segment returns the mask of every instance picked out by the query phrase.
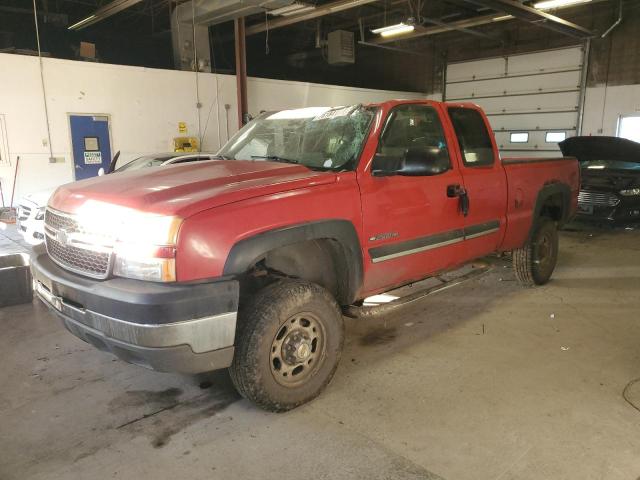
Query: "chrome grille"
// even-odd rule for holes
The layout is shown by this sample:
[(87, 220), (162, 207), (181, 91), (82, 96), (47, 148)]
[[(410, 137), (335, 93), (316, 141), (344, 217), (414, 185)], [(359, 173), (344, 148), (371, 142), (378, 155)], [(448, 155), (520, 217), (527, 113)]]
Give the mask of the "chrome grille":
[(21, 204), (18, 208), (18, 219), (19, 221), (23, 221), (28, 219), (31, 213), (31, 208), (27, 206)]
[(580, 190), (578, 198), (578, 202), (582, 204), (598, 206), (615, 207), (620, 203), (620, 200), (615, 194), (606, 192), (596, 192), (592, 191)]
[(45, 238), (48, 254), (53, 260), (64, 268), (74, 272), (95, 278), (103, 279), (109, 277), (112, 255), (112, 249), (101, 245), (93, 245), (84, 241), (91, 232), (87, 232), (72, 215), (46, 209), (45, 216)]
[(75, 271), (99, 278), (104, 278), (108, 272), (110, 260), (110, 253), (105, 253), (95, 252), (67, 245), (63, 245), (52, 238), (48, 235), (47, 242), (47, 247), (49, 255), (64, 266), (70, 267)]
[(45, 213), (45, 225), (51, 229), (56, 230), (64, 229), (67, 233), (79, 232), (80, 229), (76, 220), (69, 215), (64, 215), (56, 213), (49, 209), (47, 209)]

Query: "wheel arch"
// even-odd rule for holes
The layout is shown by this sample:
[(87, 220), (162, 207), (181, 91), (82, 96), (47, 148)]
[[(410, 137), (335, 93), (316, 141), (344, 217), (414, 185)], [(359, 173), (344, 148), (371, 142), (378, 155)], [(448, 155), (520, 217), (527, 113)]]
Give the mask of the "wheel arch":
[(567, 185), (560, 182), (552, 182), (544, 185), (538, 193), (535, 204), (532, 216), (532, 221), (528, 236), (529, 241), (531, 239), (536, 227), (536, 223), (539, 218), (545, 216), (554, 219), (560, 227), (569, 220), (570, 210), (571, 188)]
[(317, 272), (321, 268), (328, 268), (327, 263), (319, 262), (302, 265), (305, 249), (313, 249), (326, 259), (331, 261), (336, 277), (335, 293), (338, 303), (344, 305), (351, 304), (356, 300), (363, 281), (363, 264), (362, 251), (356, 229), (351, 221), (339, 219), (332, 219), (292, 225), (260, 233), (237, 242), (231, 249), (224, 266), (223, 275), (244, 275), (260, 262), (269, 258), (281, 258), (287, 255), (289, 264), (294, 272), (305, 271), (301, 278), (318, 282), (313, 273), (323, 275), (327, 272)]

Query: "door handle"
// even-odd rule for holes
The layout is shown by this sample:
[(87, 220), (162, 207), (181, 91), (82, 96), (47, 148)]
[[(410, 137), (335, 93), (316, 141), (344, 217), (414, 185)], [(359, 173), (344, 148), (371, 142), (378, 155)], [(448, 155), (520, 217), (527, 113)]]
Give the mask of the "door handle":
[(457, 184), (447, 185), (447, 195), (449, 198), (453, 198), (461, 196), (464, 192), (464, 188), (461, 185)]
[(467, 217), (469, 210), (469, 199), (467, 191), (461, 185), (457, 184), (447, 185), (447, 197), (452, 198), (458, 197), (460, 210), (463, 214), (463, 216)]

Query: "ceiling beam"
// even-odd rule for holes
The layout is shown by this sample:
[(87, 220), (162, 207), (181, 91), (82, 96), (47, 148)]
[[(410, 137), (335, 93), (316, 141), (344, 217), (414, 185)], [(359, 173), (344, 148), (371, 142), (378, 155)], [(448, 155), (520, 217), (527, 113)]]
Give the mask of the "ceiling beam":
[(583, 39), (593, 37), (595, 33), (585, 28), (556, 16), (543, 11), (523, 4), (515, 0), (472, 0), (471, 3), (482, 5), (513, 16), (518, 19), (570, 36)]
[(364, 5), (373, 3), (379, 0), (339, 0), (334, 2), (318, 6), (314, 9), (304, 13), (283, 17), (276, 18), (267, 22), (262, 22), (246, 27), (245, 31), (247, 36), (263, 32), (268, 30), (272, 30), (312, 19), (354, 8)]
[[(505, 42), (496, 35), (482, 32), (468, 28), (462, 27), (454, 27), (455, 30), (472, 35), (496, 41), (502, 44)], [(444, 22), (440, 20), (432, 18), (422, 17), (422, 23), (428, 23), (439, 26), (449, 27), (453, 24), (450, 22)]]

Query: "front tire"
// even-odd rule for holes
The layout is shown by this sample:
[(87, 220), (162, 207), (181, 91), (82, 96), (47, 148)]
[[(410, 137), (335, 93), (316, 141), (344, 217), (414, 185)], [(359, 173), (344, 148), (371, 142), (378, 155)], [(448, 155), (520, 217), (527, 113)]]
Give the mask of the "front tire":
[(240, 394), (265, 410), (280, 412), (290, 410), (317, 397), (331, 380), (337, 367), (344, 342), (344, 327), (341, 312), (335, 300), (327, 290), (313, 283), (287, 279), (274, 282), (256, 293), (240, 311), (234, 359), (229, 371), (232, 381)]
[(513, 251), (513, 266), (516, 277), (520, 284), (525, 286), (542, 285), (548, 282), (556, 266), (558, 254), (558, 232), (556, 222), (547, 218), (541, 218), (537, 224), (533, 233), (531, 240), (521, 248)]

